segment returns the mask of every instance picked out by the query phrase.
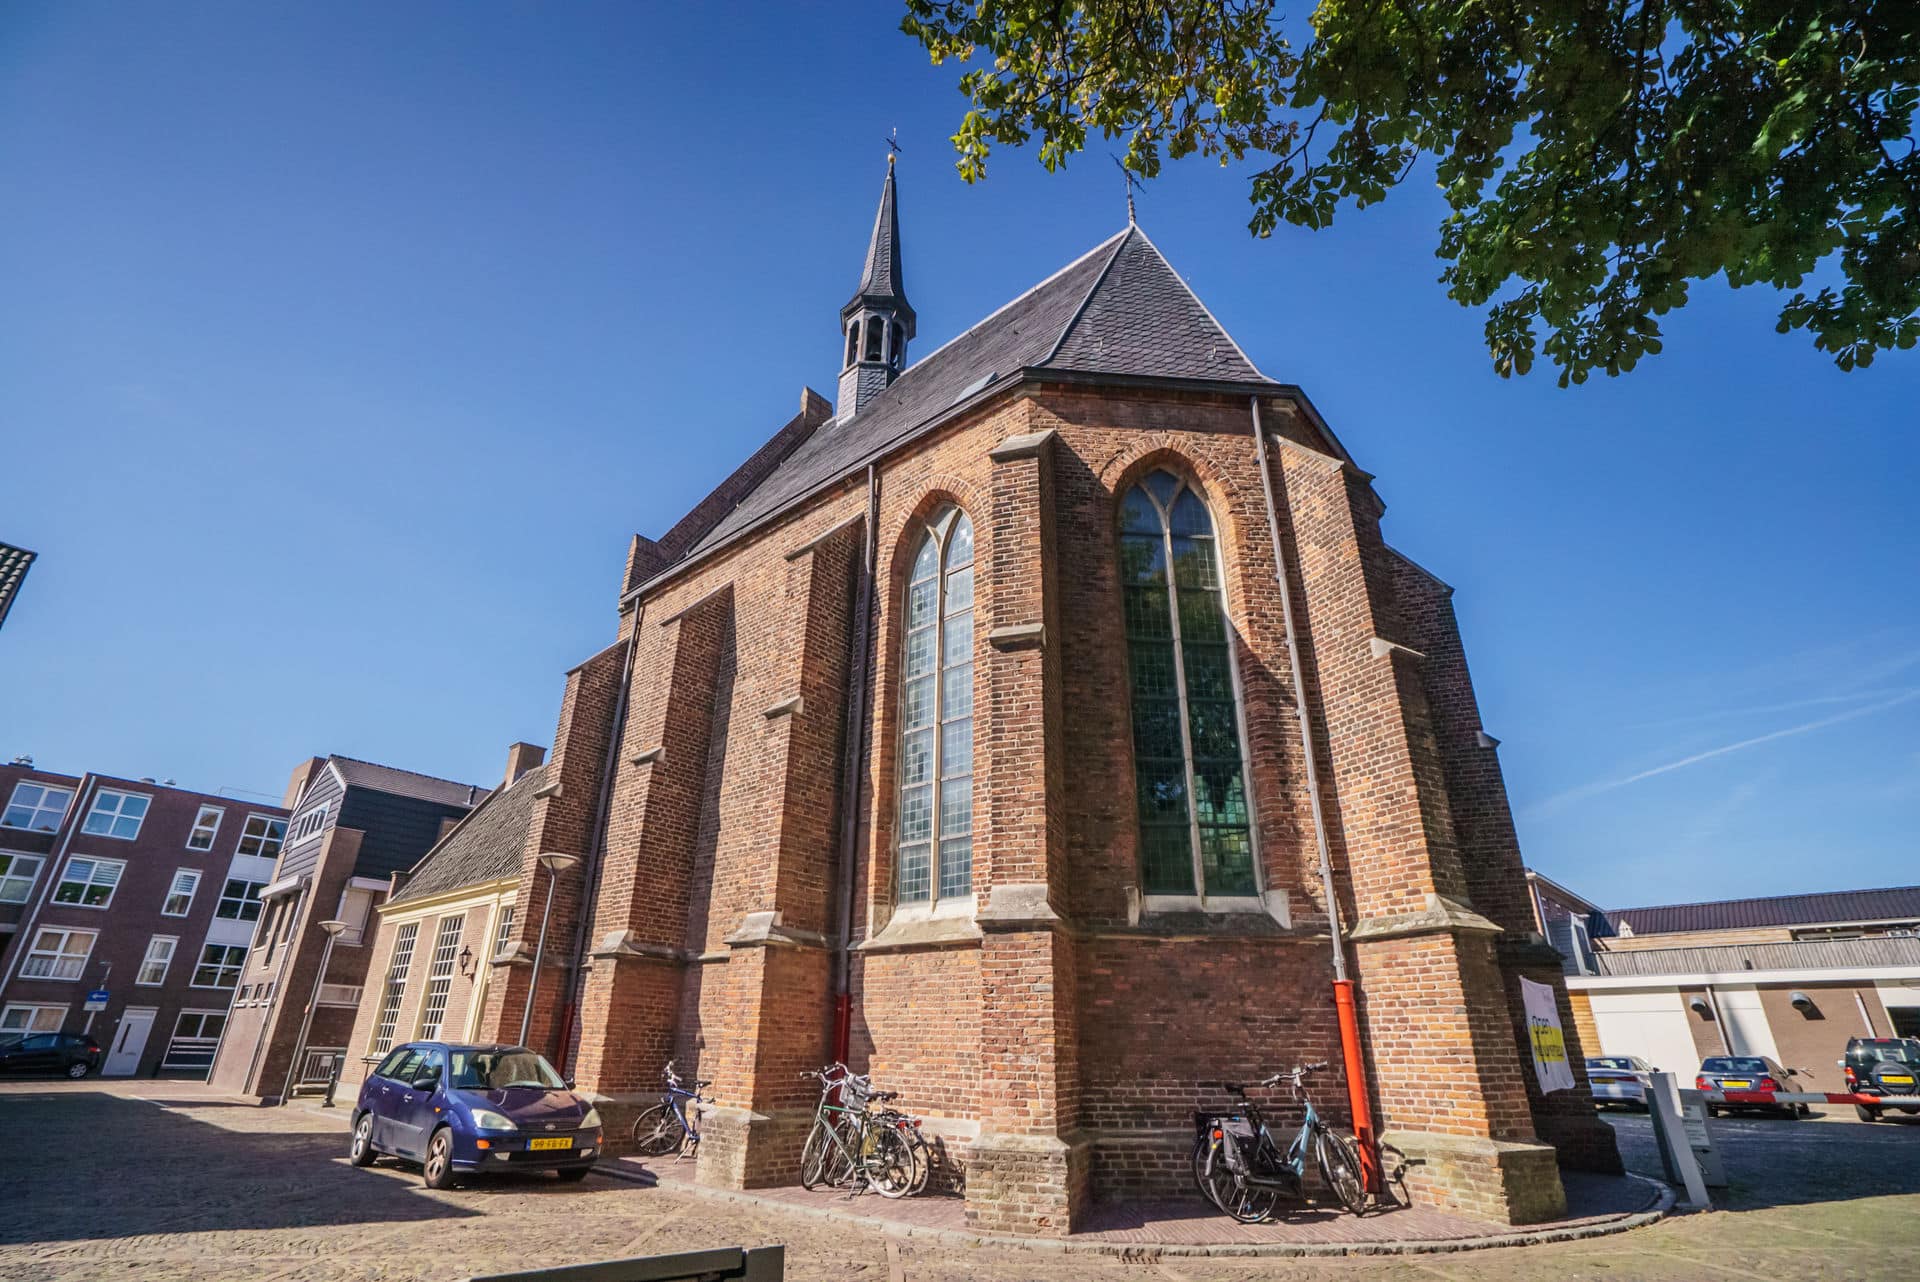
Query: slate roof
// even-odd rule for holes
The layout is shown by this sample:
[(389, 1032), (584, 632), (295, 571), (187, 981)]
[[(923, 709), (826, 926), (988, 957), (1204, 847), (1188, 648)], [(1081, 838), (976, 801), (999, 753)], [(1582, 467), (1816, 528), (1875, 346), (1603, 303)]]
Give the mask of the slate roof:
[(551, 764), (527, 771), (515, 784), (494, 792), (421, 858), (398, 894), (389, 902), (401, 904), (469, 886), (517, 877), (538, 790), (550, 776)]
[(1842, 923), (1920, 920), (1920, 886), (1910, 886), (1609, 910), (1603, 916), (1615, 934), (1623, 923), (1631, 926), (1635, 935), (1751, 928), (1802, 926)]
[(4, 622), (28, 569), (38, 554), (26, 549), (0, 543), (0, 622)]
[(912, 309), (906, 300), (893, 167), (890, 162), (860, 282), (852, 298), (843, 309), (843, 316), (866, 302), (893, 306), (901, 313), (911, 336)]
[(956, 404), (1025, 369), (1275, 385), (1253, 365), (1138, 226), (1128, 227), (904, 371), (893, 383), (856, 416), (820, 426), (687, 552), (693, 556), (715, 547), (822, 486), (853, 472), (870, 458), (928, 426)]
[(347, 785), (448, 805), (473, 806), (488, 794), (490, 789), (484, 786), (466, 784), (336, 755), (328, 759), (340, 772)]

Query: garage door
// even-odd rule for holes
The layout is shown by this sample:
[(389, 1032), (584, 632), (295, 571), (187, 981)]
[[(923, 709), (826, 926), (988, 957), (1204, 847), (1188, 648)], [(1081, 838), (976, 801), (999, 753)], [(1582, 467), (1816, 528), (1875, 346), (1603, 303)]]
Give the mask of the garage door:
[(1655, 992), (1588, 992), (1603, 1052), (1610, 1055), (1639, 1055), (1658, 1069), (1689, 1078), (1698, 1068), (1700, 1059), (1694, 1044), (1688, 1016), (1679, 993), (1673, 991)]

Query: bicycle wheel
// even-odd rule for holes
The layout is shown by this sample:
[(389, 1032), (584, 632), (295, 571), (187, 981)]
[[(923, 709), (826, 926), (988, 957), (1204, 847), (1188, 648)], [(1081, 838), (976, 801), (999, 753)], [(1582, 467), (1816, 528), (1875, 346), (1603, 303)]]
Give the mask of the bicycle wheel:
[(876, 1126), (870, 1133), (869, 1143), (864, 1147), (862, 1164), (869, 1186), (885, 1198), (896, 1199), (906, 1196), (914, 1187), (915, 1164), (910, 1147), (897, 1129), (891, 1126)]
[(1344, 1137), (1327, 1130), (1319, 1130), (1315, 1137), (1315, 1157), (1322, 1180), (1346, 1210), (1358, 1216), (1366, 1206), (1366, 1190), (1358, 1155), (1353, 1143)]
[(803, 1188), (811, 1190), (825, 1182), (826, 1170), (833, 1147), (825, 1122), (817, 1116), (803, 1146), (800, 1170), (800, 1181)]
[(663, 1102), (642, 1113), (636, 1120), (632, 1129), (632, 1139), (635, 1152), (645, 1157), (658, 1157), (677, 1152), (686, 1137), (685, 1129), (678, 1115)]
[(1271, 1216), (1281, 1193), (1277, 1188), (1251, 1185), (1229, 1167), (1224, 1155), (1214, 1151), (1211, 1161), (1207, 1161), (1207, 1145), (1196, 1145), (1195, 1162), (1196, 1181), (1207, 1198), (1222, 1212), (1243, 1223), (1259, 1223)]

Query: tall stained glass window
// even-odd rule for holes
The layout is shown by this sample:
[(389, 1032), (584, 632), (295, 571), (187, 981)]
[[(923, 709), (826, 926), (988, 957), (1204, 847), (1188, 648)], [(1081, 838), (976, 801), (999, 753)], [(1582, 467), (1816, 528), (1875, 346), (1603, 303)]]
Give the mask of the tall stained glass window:
[(1143, 890), (1148, 895), (1235, 897), (1257, 894), (1237, 695), (1215, 529), (1205, 503), (1191, 485), (1169, 471), (1156, 470), (1126, 494), (1121, 511), (1120, 552), (1129, 663)]
[(899, 774), (898, 900), (904, 905), (971, 895), (974, 535), (968, 516), (951, 506), (935, 514), (916, 550), (906, 596)]

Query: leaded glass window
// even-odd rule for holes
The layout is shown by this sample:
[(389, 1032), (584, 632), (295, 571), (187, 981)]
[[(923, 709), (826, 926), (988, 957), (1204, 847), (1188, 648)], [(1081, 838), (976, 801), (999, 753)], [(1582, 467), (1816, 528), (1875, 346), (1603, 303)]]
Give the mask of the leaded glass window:
[(934, 515), (916, 550), (906, 595), (903, 656), (897, 870), (899, 902), (906, 905), (971, 895), (974, 534), (967, 515), (949, 507)]
[(1156, 470), (1128, 492), (1122, 503), (1120, 542), (1126, 636), (1129, 657), (1142, 885), (1146, 895), (1234, 897), (1258, 894), (1243, 755), (1239, 707), (1215, 530), (1204, 501), (1189, 484), (1169, 471)]

